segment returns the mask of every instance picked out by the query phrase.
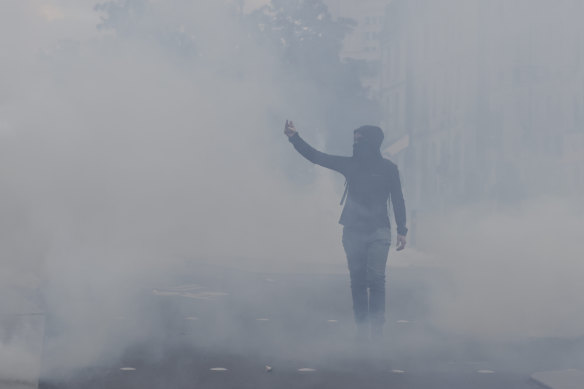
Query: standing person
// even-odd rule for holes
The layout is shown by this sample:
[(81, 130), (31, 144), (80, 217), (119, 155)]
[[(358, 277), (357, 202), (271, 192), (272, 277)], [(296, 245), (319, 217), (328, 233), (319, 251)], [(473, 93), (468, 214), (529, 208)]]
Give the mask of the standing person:
[(384, 137), (383, 131), (379, 127), (367, 125), (354, 129), (353, 157), (329, 155), (314, 149), (300, 137), (292, 121), (286, 120), (284, 132), (296, 150), (311, 162), (336, 171), (344, 175), (346, 179), (346, 189), (341, 204), (345, 203), (339, 223), (343, 225), (342, 243), (346, 253), (350, 275), (354, 316), (357, 327), (358, 339), (368, 339), (369, 330), (373, 339), (382, 337), (385, 320), (385, 273), (391, 238), (388, 203), (391, 199), (397, 226), (397, 251), (404, 250), (406, 243), (406, 214), (404, 200), (397, 165), (382, 157), (380, 147)]

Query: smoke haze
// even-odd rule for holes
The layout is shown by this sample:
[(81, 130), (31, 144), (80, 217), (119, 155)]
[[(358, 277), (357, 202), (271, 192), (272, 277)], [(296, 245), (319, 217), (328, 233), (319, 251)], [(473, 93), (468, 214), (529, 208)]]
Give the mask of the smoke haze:
[[(44, 309), (59, 330), (46, 337), (45, 349), (59, 358), (50, 360), (56, 370), (91, 365), (105, 354), (118, 355), (132, 342), (156, 332), (158, 323), (146, 324), (129, 339), (115, 338), (120, 316), (131, 314), (138, 294), (171, 281), (173, 272), (190, 261), (266, 271), (318, 271), (319, 266), (345, 267), (338, 223), (342, 178), (308, 164), (294, 152), (282, 133), (284, 120), (293, 119), (305, 140), (322, 150), (331, 131), (351, 145), (352, 128), (326, 129), (320, 91), (299, 75), (286, 70), (268, 47), (257, 45), (229, 1), (149, 1), (129, 25), (111, 29), (93, 1), (7, 1), (0, 13), (0, 155), (1, 211), (0, 283), (8, 286), (0, 299), (4, 312), (31, 311), (18, 288), (42, 289)], [(538, 128), (536, 146), (513, 139), (504, 145), (526, 165), (510, 162), (520, 173), (525, 165), (544, 166), (541, 182), (528, 168), (524, 183), (507, 187), (503, 178), (508, 166), (492, 167), (498, 155), (483, 154), (485, 161), (468, 157), (483, 145), (475, 135), (482, 115), (474, 111), (469, 122), (460, 123), (461, 139), (473, 139), (475, 149), (452, 150), (466, 164), (468, 179), (459, 187), (472, 186), (472, 176), (493, 177), (510, 202), (477, 189), (471, 195), (425, 192), (427, 179), (434, 174), (421, 159), (397, 156), (406, 190), (406, 206), (419, 212), (412, 258), (425, 253), (423, 264), (445, 269), (447, 281), (431, 285), (431, 320), (440, 330), (488, 339), (533, 336), (584, 336), (582, 265), (584, 217), (580, 193), (566, 183), (573, 171), (565, 171), (561, 151), (548, 166), (538, 147), (547, 142), (545, 127)], [(452, 111), (464, 106), (475, 85), (465, 84), (447, 81), (434, 85), (439, 96), (452, 99)], [(429, 80), (442, 74), (432, 64), (451, 61), (450, 51), (442, 57), (432, 51), (409, 66), (423, 68)], [(455, 14), (472, 26), (468, 7), (454, 12), (456, 1), (452, 9), (425, 17), (437, 23)], [(12, 345), (0, 343), (0, 366), (17, 357)], [(546, 46), (560, 51), (544, 59), (563, 66), (562, 45), (552, 39)], [(513, 53), (501, 53), (481, 65), (493, 69), (506, 62)], [(549, 109), (548, 127), (562, 126), (564, 111)], [(451, 44), (453, 49), (471, 47), (474, 41), (463, 34)], [(523, 19), (514, 17), (515, 24), (502, 28), (500, 39), (523, 25)], [(388, 140), (400, 135), (392, 122), (384, 120)], [(563, 88), (551, 88), (536, 93), (562, 94)], [(462, 65), (477, 66), (476, 59), (461, 58)], [(402, 260), (392, 249), (388, 264)], [(554, 187), (550, 190), (536, 189), (542, 181)], [(582, 118), (576, 118), (573, 127), (581, 132)], [(562, 23), (572, 26), (578, 22), (570, 17)], [(563, 22), (550, 20), (549, 31)], [(501, 119), (503, 133), (511, 122)], [(236, 333), (238, 327), (222, 323)]]
[[(120, 340), (111, 338), (113, 319), (131, 305), (137, 289), (160, 282), (186, 259), (237, 264), (269, 260), (269, 266), (294, 268), (297, 261), (316, 260), (334, 263), (341, 254), (336, 235), (336, 194), (329, 177), (299, 187), (287, 179), (293, 155), (282, 134), (282, 119), (290, 115), (313, 122), (319, 111), (310, 107), (310, 87), (275, 68), (274, 59), (254, 44), (222, 2), (164, 4), (152, 2), (131, 35), (94, 32), (81, 40), (73, 22), (69, 31), (60, 31), (69, 16), (70, 3), (13, 2), (4, 16), (3, 55), (9, 64), (3, 75), (2, 133), (3, 229), (3, 274), (22, 273), (45, 285), (47, 310), (63, 328), (45, 347), (55, 347), (54, 353), (67, 359), (56, 363), (87, 365)], [(187, 59), (153, 37), (153, 33), (174, 26), (189, 36), (214, 38), (196, 40), (196, 61)], [(290, 245), (291, 238), (303, 244)], [(91, 18), (94, 27), (100, 21)]]

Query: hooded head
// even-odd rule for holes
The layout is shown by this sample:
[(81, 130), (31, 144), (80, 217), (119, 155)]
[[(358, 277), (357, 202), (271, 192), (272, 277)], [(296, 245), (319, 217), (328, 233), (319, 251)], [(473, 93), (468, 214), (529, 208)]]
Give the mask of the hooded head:
[(353, 156), (360, 159), (381, 158), (380, 148), (384, 138), (383, 132), (380, 127), (369, 125), (365, 125), (354, 130)]

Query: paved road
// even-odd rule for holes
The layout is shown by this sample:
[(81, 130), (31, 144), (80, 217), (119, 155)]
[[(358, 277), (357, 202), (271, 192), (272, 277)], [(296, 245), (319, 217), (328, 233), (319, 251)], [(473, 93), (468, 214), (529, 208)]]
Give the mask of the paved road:
[[(538, 339), (506, 345), (481, 344), (469, 339), (438, 331), (429, 320), (426, 281), (443, 277), (436, 269), (395, 269), (389, 275), (389, 309), (387, 331), (385, 340), (365, 344), (356, 342), (354, 336), (347, 274), (342, 273), (318, 274), (287, 274), (248, 272), (238, 269), (201, 264), (193, 264), (168, 283), (143, 290), (137, 316), (123, 318), (117, 335), (122, 339), (134, 329), (148, 327), (152, 332), (124, 348), (121, 358), (106, 359), (95, 365), (56, 375), (47, 370), (39, 388), (289, 388), (461, 388), (533, 389), (540, 388), (529, 376), (536, 371), (557, 369), (558, 356), (582, 351), (583, 340), (574, 340)], [(51, 336), (51, 321), (47, 320), (47, 336)], [(45, 362), (52, 355), (44, 355)]]

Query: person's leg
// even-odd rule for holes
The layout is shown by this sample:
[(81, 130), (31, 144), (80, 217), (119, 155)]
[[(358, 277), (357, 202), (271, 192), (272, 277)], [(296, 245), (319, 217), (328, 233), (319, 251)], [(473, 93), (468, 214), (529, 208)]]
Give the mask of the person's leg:
[(354, 316), (359, 334), (364, 335), (367, 331), (368, 305), (367, 280), (367, 271), (366, 267), (367, 253), (367, 246), (363, 234), (356, 230), (346, 227), (343, 230), (343, 246), (345, 250), (350, 274), (351, 288), (352, 295)]
[(369, 288), (369, 317), (371, 325), (371, 333), (372, 337), (381, 337), (385, 320), (385, 305), (386, 301), (385, 278), (386, 266), (390, 244), (390, 232), (388, 228), (383, 228), (375, 231), (370, 238), (367, 253), (367, 285)]

